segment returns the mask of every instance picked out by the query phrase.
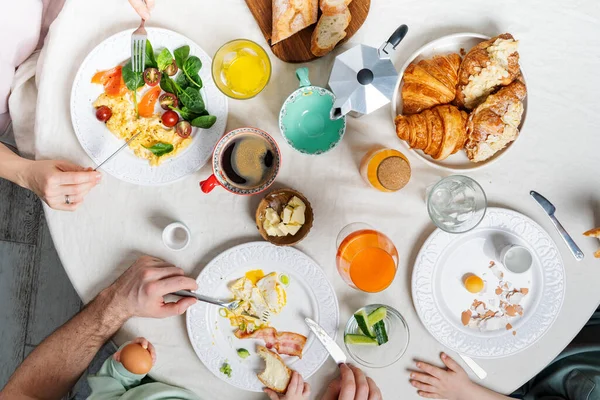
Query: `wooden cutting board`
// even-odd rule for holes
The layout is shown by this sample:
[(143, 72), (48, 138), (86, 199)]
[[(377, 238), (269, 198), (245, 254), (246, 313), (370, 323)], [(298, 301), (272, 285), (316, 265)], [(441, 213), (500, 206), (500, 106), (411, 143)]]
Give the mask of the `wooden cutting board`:
[[(318, 58), (310, 52), (311, 42), (311, 36), (316, 24), (314, 24), (271, 47), (274, 54), (280, 59), (285, 62), (298, 63), (309, 61)], [(252, 13), (260, 28), (269, 46), (270, 46), (272, 30), (272, 0), (246, 0), (247, 5)], [(353, 0), (349, 6), (352, 18), (350, 23), (346, 31), (347, 35), (338, 45), (342, 44), (349, 39), (355, 34), (365, 21), (369, 11), (371, 0)]]

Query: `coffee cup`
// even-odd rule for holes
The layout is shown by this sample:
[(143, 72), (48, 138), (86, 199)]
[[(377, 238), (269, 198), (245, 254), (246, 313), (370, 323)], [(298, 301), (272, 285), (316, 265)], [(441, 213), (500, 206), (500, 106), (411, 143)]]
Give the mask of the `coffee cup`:
[(259, 193), (270, 187), (279, 172), (280, 164), (280, 151), (274, 139), (267, 133), (259, 129), (251, 127), (243, 127), (231, 131), (224, 135), (215, 146), (212, 158), (213, 175), (200, 183), (201, 190), (205, 193), (211, 192), (216, 186), (220, 186), (232, 193), (242, 195), (251, 195)]

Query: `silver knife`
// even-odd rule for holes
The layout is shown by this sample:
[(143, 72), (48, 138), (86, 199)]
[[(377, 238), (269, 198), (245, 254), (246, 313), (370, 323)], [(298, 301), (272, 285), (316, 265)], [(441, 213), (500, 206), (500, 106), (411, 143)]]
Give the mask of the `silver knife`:
[(117, 150), (107, 158), (98, 165), (97, 166), (94, 170), (94, 171), (98, 170), (101, 166), (110, 160), (126, 147), (139, 135), (141, 134), (141, 130), (133, 136), (123, 145)]
[(557, 219), (554, 214), (556, 210), (555, 206), (551, 203), (542, 195), (534, 191), (530, 191), (530, 194), (549, 216), (554, 225), (562, 237), (564, 241), (572, 253), (576, 260), (580, 261), (584, 258), (584, 254), (564, 228)]
[(323, 328), (310, 318), (305, 318), (305, 321), (308, 326), (329, 353), (332, 358), (338, 365), (342, 363), (346, 363), (347, 358), (343, 351), (331, 337), (327, 334)]

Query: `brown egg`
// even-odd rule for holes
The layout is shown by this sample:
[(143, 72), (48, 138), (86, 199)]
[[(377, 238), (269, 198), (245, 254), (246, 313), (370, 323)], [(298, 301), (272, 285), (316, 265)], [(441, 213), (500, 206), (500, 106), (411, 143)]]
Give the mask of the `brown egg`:
[(137, 343), (130, 343), (121, 350), (120, 359), (123, 366), (130, 372), (136, 374), (146, 374), (152, 369), (152, 357), (149, 351)]

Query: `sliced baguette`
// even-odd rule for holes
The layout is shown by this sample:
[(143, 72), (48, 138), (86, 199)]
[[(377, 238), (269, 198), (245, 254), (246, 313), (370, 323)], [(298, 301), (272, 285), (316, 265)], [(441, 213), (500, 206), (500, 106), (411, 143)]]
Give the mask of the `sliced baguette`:
[(313, 32), (311, 40), (311, 52), (316, 56), (323, 56), (329, 53), (346, 35), (346, 31), (351, 19), (351, 13), (346, 7), (342, 12), (332, 15), (327, 15), (323, 14), (320, 18)]
[(328, 15), (334, 15), (343, 12), (353, 0), (321, 0), (320, 4), (320, 8), (323, 14)]
[(258, 379), (268, 388), (274, 391), (282, 394), (286, 392), (289, 383), (291, 379), (292, 370), (287, 367), (279, 355), (269, 350), (263, 346), (257, 346), (258, 354), (267, 363), (264, 371), (257, 375)]
[(273, 19), (272, 26), (271, 46), (291, 36), (301, 30), (317, 22), (318, 12), (318, 0), (272, 0), (272, 17)]

